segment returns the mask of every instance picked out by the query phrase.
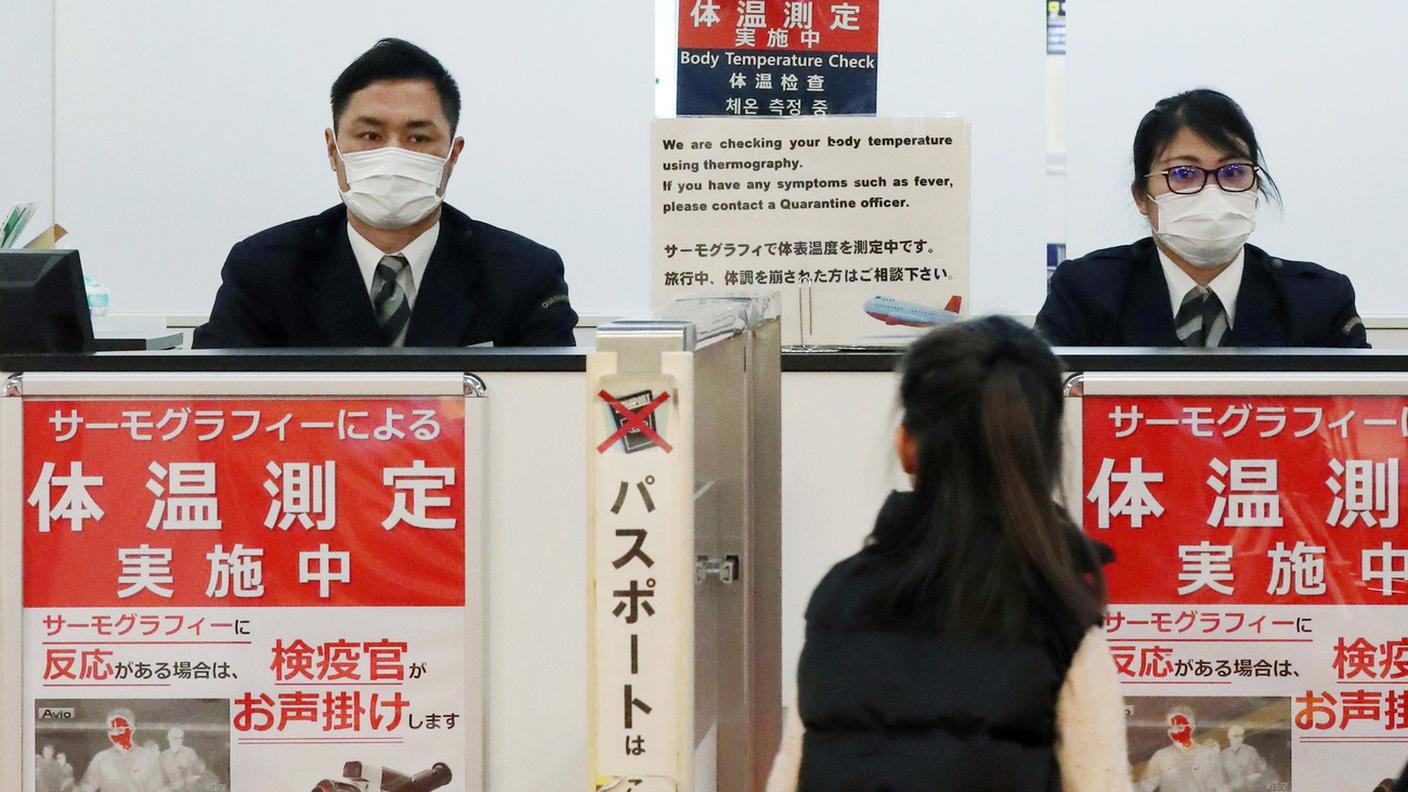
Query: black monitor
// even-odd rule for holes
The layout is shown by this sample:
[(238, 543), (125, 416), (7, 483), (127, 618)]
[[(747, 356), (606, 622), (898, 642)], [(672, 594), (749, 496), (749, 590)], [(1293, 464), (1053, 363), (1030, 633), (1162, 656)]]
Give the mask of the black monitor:
[(0, 250), (0, 353), (88, 353), (94, 350), (94, 336), (78, 250)]

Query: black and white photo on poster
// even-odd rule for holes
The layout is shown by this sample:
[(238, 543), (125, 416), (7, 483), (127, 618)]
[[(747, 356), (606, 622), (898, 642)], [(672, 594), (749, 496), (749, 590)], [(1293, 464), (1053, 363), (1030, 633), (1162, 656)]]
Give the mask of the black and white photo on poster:
[(1291, 724), (1289, 699), (1276, 697), (1126, 696), (1129, 756), (1135, 782), (1133, 789), (1142, 792), (1201, 792), (1205, 790), (1227, 790), (1231, 792), (1288, 792), (1291, 788)]
[(226, 792), (229, 788), (230, 749), (229, 702), (223, 699), (42, 699), (35, 702), (34, 792)]

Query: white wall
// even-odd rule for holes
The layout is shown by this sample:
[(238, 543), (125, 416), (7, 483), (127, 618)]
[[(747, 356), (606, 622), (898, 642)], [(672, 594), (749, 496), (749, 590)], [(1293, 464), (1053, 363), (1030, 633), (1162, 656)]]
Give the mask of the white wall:
[[(462, 130), (469, 144), (446, 198), (472, 214), (531, 236), (562, 251), (579, 313), (617, 315), (648, 310), (647, 137), (656, 88), (655, 22), (641, 4), (426, 2), (415, 12), (362, 0), (341, 3), (233, 2), (50, 0), (57, 3), (56, 193), (89, 273), (110, 287), (113, 313), (199, 314), (208, 310), (218, 282), (218, 268), (232, 243), (268, 225), (319, 211), (338, 200), (322, 152), (322, 130), (328, 125), (327, 90), (340, 69), (381, 35), (402, 35), (434, 52), (460, 80), (467, 104)], [(1036, 12), (1013, 3), (968, 4), (891, 0), (882, 8), (879, 107), (893, 117), (957, 113), (975, 123), (973, 290), (976, 309), (1032, 313), (1041, 302), (1045, 236), (1043, 22)]]
[(1123, 0), (1081, 0), (1070, 10), (1068, 62), (1068, 253), (1073, 256), (1147, 235), (1147, 225), (1132, 205), (1130, 147), (1139, 119), (1159, 98), (1198, 86), (1214, 87), (1237, 99), (1253, 122), (1271, 170), (1285, 197), (1284, 218), (1264, 204), (1251, 242), (1283, 257), (1314, 261), (1350, 275), (1356, 287), (1360, 312), (1370, 316), (1408, 316), (1401, 235), (1408, 203), (1403, 187), (1408, 165), (1402, 138), (1408, 115), (1402, 81), (1408, 61), (1408, 6), (1371, 0), (1347, 0), (1338, 4), (1261, 0), (1182, 0), (1173, 15), (1169, 4)]
[(927, 116), (954, 113), (973, 123), (973, 141), (970, 284), (974, 312), (1036, 313), (1045, 297), (1046, 200), (1045, 195), (1046, 134), (1045, 10), (1034, 2), (962, 2), (927, 0), (889, 0), (881, 4), (878, 110), (884, 116)]
[[(329, 206), (337, 200), (321, 149), (329, 85), (339, 69), (380, 35), (404, 35), (437, 53), (461, 80), (467, 104), (463, 130), (470, 143), (448, 198), (473, 214), (537, 238), (565, 254), (575, 303), (583, 314), (635, 314), (647, 309), (647, 133), (659, 74), (663, 91), (673, 80), (673, 60), (663, 53), (673, 26), (641, 4), (429, 2), (410, 12), (365, 0), (347, 2), (10, 0), (1, 37), (7, 104), (24, 123), (6, 125), (0, 153), (0, 209), (25, 199), (54, 197), (90, 272), (111, 287), (114, 313), (201, 314), (208, 310), (229, 245), (255, 230)], [(973, 291), (975, 309), (1034, 313), (1044, 294), (1041, 276), (1046, 238), (1067, 238), (1071, 255), (1134, 239), (1145, 231), (1128, 198), (1128, 150), (1135, 123), (1155, 99), (1200, 83), (1221, 87), (1245, 104), (1288, 200), (1284, 217), (1264, 210), (1255, 241), (1284, 256), (1316, 260), (1352, 275), (1368, 316), (1404, 316), (1394, 236), (1407, 202), (1398, 196), (1406, 159), (1396, 139), (1405, 119), (1400, 87), (1408, 8), (1368, 0), (1335, 5), (1256, 0), (1232, 4), (1195, 0), (1180, 5), (1179, 19), (1213, 20), (1195, 35), (1172, 35), (1165, 4), (1083, 0), (1071, 15), (1067, 118), (1068, 176), (1043, 184), (1047, 138), (1043, 27), (1036, 11), (1022, 4), (890, 0), (882, 7), (879, 104), (882, 115), (960, 114), (974, 122)]]
[(53, 179), (53, 45), (54, 23), (53, 0), (7, 0), (0, 11), (0, 105), (5, 119), (0, 134), (0, 224), (16, 202), (41, 201), (20, 242), (24, 243), (52, 223)]
[(893, 434), (898, 422), (896, 373), (847, 373), (787, 373), (781, 380), (782, 426), (782, 671), (784, 707), (791, 707), (795, 699), (797, 662), (805, 640), (805, 608), (815, 587), (833, 565), (859, 551), (889, 491), (910, 488), (894, 456)]
[[(360, 0), (291, 3), (274, 0), (135, 1), (57, 0), (56, 167), (61, 222), (72, 229), (87, 271), (110, 288), (114, 313), (198, 314), (208, 311), (218, 283), (218, 271), (231, 244), (264, 227), (320, 211), (339, 201), (324, 153), (322, 132), (330, 123), (328, 88), (343, 67), (382, 36), (402, 36), (430, 50), (458, 78), (465, 101), (460, 130), (468, 142), (446, 199), (480, 219), (518, 231), (558, 249), (566, 260), (574, 304), (591, 312), (629, 313), (647, 308), (647, 134), (652, 105), (652, 20), (647, 8), (590, 3), (459, 2), (428, 0), (413, 7)], [(32, 57), (47, 68), (50, 57), (37, 52)]]
[[(486, 791), (582, 790), (587, 779), (587, 638), (588, 586), (586, 508), (586, 467), (582, 443), (586, 422), (585, 375), (581, 373), (511, 373), (483, 374), (489, 394), (488, 463), (486, 678)], [(514, 442), (526, 439), (513, 427), (534, 427), (532, 442)]]

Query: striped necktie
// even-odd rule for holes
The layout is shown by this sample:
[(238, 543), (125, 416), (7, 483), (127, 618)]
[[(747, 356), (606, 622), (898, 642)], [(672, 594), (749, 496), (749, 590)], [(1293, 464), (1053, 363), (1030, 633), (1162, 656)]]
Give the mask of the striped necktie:
[(1176, 335), (1183, 345), (1193, 347), (1215, 347), (1219, 345), (1228, 328), (1228, 319), (1221, 302), (1216, 293), (1206, 286), (1196, 285), (1184, 296), (1175, 319)]
[(379, 325), (382, 342), (387, 346), (403, 346), (411, 312), (406, 294), (398, 280), (399, 274), (410, 266), (402, 255), (389, 255), (383, 257), (376, 266), (372, 287), (372, 305)]

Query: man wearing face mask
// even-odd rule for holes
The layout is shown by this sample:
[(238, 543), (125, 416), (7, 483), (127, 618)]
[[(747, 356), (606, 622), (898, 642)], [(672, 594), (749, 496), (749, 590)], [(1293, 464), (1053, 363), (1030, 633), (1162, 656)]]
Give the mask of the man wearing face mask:
[(202, 783), (207, 774), (206, 764), (191, 747), (184, 745), (184, 730), (179, 727), (172, 727), (167, 730), (168, 748), (160, 753), (160, 761), (168, 792), (205, 792)]
[(460, 112), (460, 95), (454, 79), (432, 55), (402, 39), (383, 39), (347, 67), (332, 85), (332, 128), (325, 132), (327, 154), (343, 203), (320, 214), (271, 228), (236, 244), (229, 254), (208, 323), (194, 331), (197, 348), (435, 346), (572, 346), (577, 314), (571, 309), (559, 254), (524, 237), (471, 218), (442, 202), (444, 190), (465, 143), (455, 132)]
[(131, 709), (119, 708), (108, 713), (104, 720), (109, 747), (95, 755), (90, 762), (79, 784), (80, 792), (161, 792), (164, 788), (159, 767), (159, 757), (155, 751), (135, 744), (134, 735), (136, 721)]
[(1275, 787), (1279, 781), (1279, 776), (1254, 747), (1245, 742), (1245, 728), (1238, 723), (1227, 728), (1228, 746), (1221, 751), (1220, 758), (1224, 774), (1233, 792), (1267, 792)]
[(1219, 761), (1219, 747), (1212, 741), (1199, 742), (1195, 737), (1196, 722), (1193, 712), (1185, 707), (1175, 707), (1164, 716), (1170, 744), (1156, 751), (1146, 764), (1134, 789), (1138, 792), (1233, 792)]
[(1279, 201), (1279, 193), (1264, 165), (1252, 126), (1234, 100), (1216, 91), (1201, 88), (1162, 100), (1142, 119), (1133, 144), (1133, 198), (1151, 226), (1152, 236), (1130, 245), (1100, 250), (1060, 264), (1050, 279), (1047, 299), (1037, 317), (1037, 327), (1052, 344), (1065, 346), (1306, 347), (1368, 347), (1364, 325), (1355, 307), (1353, 287), (1345, 276), (1313, 263), (1276, 258), (1245, 242), (1254, 230), (1260, 196)]

